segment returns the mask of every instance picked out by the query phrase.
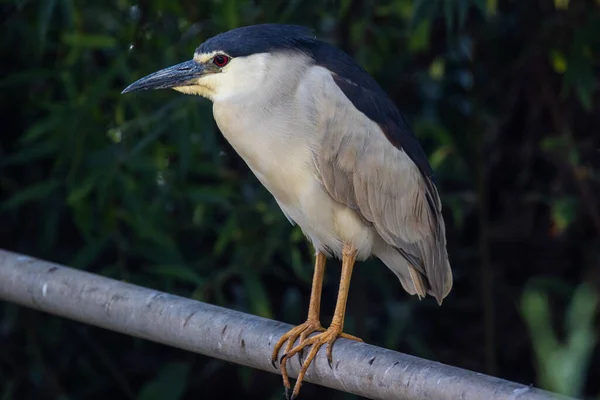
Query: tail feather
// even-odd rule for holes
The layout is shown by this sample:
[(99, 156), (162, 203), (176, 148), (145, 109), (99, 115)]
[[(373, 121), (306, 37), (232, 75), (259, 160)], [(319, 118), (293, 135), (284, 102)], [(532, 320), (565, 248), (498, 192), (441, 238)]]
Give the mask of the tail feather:
[(409, 264), (407, 264), (409, 273), (417, 295), (420, 299), (425, 298), (427, 290), (426, 287), (426, 283), (423, 276), (413, 267)]
[(401, 198), (399, 204), (383, 200), (376, 206), (371, 206), (371, 211), (378, 209), (379, 213), (374, 218), (374, 226), (381, 239), (381, 243), (374, 250), (374, 254), (398, 275), (404, 289), (409, 293), (424, 297), (426, 293), (432, 295), (440, 305), (452, 288), (453, 280), (446, 245), (445, 223), (442, 214), (442, 206), (438, 191), (433, 182), (428, 176), (421, 181), (423, 185), (412, 185)]
[[(382, 262), (396, 274), (399, 279), (404, 290), (412, 295), (417, 295), (420, 299), (425, 297), (428, 294), (434, 297), (440, 305), (449, 292), (452, 286), (452, 275), (448, 259), (436, 260), (440, 263), (434, 267), (434, 271), (441, 271), (442, 278), (435, 276), (429, 277), (426, 271), (433, 269), (425, 266), (419, 257), (412, 256), (413, 253), (402, 250), (386, 244), (382, 244), (374, 249), (374, 255), (379, 258)], [(431, 278), (439, 284), (433, 286)]]
[(411, 295), (417, 295), (420, 299), (426, 296), (428, 288), (428, 284), (423, 274), (407, 262), (407, 259), (400, 254), (396, 249), (384, 243), (382, 243), (374, 249), (374, 255), (377, 257), (396, 274), (404, 290)]

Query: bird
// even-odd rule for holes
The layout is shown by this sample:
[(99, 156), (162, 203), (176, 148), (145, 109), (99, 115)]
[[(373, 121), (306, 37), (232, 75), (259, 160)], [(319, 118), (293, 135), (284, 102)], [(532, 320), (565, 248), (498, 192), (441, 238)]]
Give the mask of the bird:
[[(403, 289), (421, 299), (431, 294), (440, 305), (451, 290), (453, 281), (446, 243), (446, 233), (441, 201), (432, 168), (424, 151), (405, 118), (379, 84), (349, 55), (334, 45), (317, 38), (312, 29), (297, 25), (268, 23), (239, 27), (213, 36), (197, 47), (191, 60), (160, 70), (136, 81), (124, 89), (122, 93), (159, 89), (171, 89), (189, 95), (198, 95), (212, 101), (213, 116), (221, 133), (271, 195), (289, 221), (298, 225), (315, 250), (314, 268), (307, 320), (282, 336), (273, 348), (272, 357), (273, 366), (278, 360), (287, 396), (295, 399), (299, 394), (306, 372), (322, 346), (326, 345), (326, 355), (331, 367), (333, 343), (340, 337), (358, 341), (363, 340), (342, 331), (353, 269), (356, 263), (373, 256), (381, 260), (398, 278)], [(330, 258), (341, 259), (341, 274), (334, 314), (328, 329), (320, 323), (320, 308), (326, 260)], [(307, 350), (292, 391), (286, 364), (295, 354), (303, 354)]]

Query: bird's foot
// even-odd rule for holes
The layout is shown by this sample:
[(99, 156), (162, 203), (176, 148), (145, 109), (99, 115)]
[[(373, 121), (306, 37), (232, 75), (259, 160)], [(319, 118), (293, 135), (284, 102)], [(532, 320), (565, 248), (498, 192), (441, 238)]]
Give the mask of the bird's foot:
[[(272, 355), (272, 364), (274, 368), (277, 368), (275, 363), (276, 363), (281, 348), (287, 341), (287, 345), (284, 354), (290, 351), (293, 347), (297, 339), (300, 338), (299, 343), (301, 343), (306, 340), (306, 337), (315, 332), (323, 332), (325, 329), (321, 325), (319, 321), (315, 319), (308, 319), (307, 321), (300, 325), (293, 328), (282, 336), (275, 345)], [(282, 369), (282, 375), (284, 372)]]
[[(340, 337), (351, 340), (362, 342), (362, 339), (342, 332), (342, 327), (334, 325), (325, 330), (320, 325), (316, 326), (311, 325), (312, 330), (308, 333), (304, 334), (305, 331), (301, 331), (299, 344), (292, 348), (288, 342), (288, 347), (282, 357), (280, 365), (287, 397), (291, 387), (286, 369), (286, 364), (289, 359), (295, 355), (302, 352), (307, 346), (312, 346), (306, 358), (302, 363), (294, 388), (291, 395), (291, 399), (294, 400), (298, 395), (306, 373), (310, 365), (323, 345), (327, 344), (326, 353), (329, 366), (333, 369), (332, 356), (333, 343)], [(316, 331), (322, 332), (310, 337), (307, 336)], [(292, 330), (299, 328), (308, 323), (308, 322)], [(289, 343), (294, 343), (294, 340)]]

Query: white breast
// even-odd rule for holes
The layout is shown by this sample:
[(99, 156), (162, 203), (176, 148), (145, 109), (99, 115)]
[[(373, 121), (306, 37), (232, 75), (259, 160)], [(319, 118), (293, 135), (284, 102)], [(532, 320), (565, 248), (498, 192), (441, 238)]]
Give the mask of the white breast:
[(256, 96), (247, 99), (233, 98), (214, 102), (213, 110), (215, 119), (222, 133), (236, 151), (241, 156), (258, 179), (274, 197), (286, 215), (298, 224), (317, 249), (341, 257), (342, 243), (347, 242), (356, 245), (361, 260), (370, 255), (377, 234), (361, 220), (354, 211), (332, 199), (321, 186), (312, 156), (313, 150), (319, 148), (315, 143), (323, 133), (311, 114), (310, 107), (303, 105), (302, 98), (310, 91), (319, 90), (318, 79), (310, 79), (312, 75), (323, 72), (313, 70), (304, 71), (310, 75), (302, 83), (281, 92), (294, 94), (294, 99), (285, 97), (264, 99)]

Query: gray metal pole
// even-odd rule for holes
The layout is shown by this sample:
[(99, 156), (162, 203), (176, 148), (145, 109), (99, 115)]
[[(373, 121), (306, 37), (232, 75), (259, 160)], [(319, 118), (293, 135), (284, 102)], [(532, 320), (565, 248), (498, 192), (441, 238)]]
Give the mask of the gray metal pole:
[[(290, 325), (171, 295), (10, 252), (0, 250), (0, 298), (17, 304), (111, 330), (274, 373), (280, 372), (271, 365), (270, 354), (278, 338), (289, 329)], [(546, 400), (560, 397), (538, 389), (365, 344), (339, 339), (333, 349), (333, 369), (329, 365), (321, 351), (307, 373), (307, 381), (373, 399), (496, 400)], [(299, 361), (294, 360), (288, 364), (291, 376), (297, 376)]]

